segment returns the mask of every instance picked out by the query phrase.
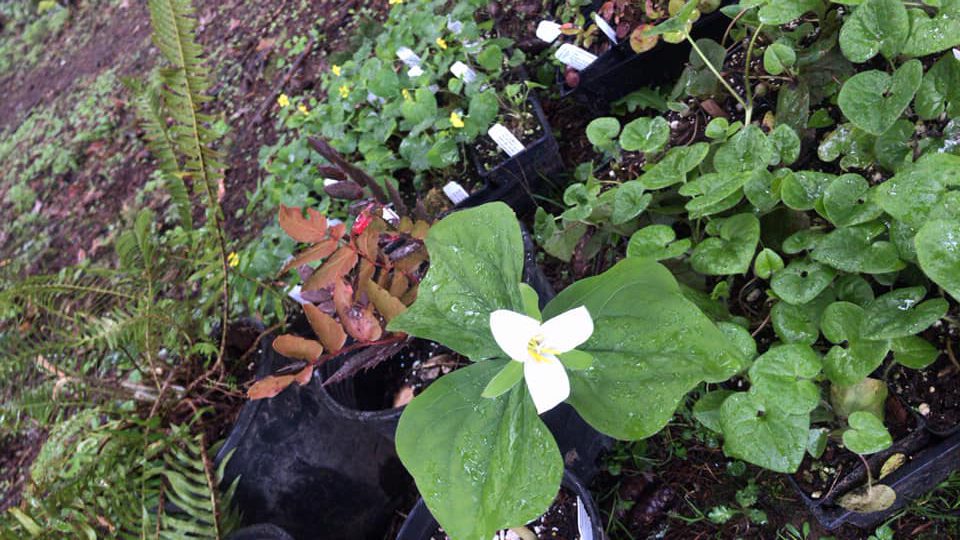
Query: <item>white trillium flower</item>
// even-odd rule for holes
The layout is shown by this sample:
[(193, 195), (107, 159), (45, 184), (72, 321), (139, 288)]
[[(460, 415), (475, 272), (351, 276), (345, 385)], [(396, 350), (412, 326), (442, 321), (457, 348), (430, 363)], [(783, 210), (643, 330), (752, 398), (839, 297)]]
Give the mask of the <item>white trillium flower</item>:
[(574, 349), (589, 339), (594, 328), (592, 319), (587, 309), (582, 306), (563, 313), (543, 323), (529, 316), (508, 310), (496, 310), (490, 314), (490, 326), (493, 337), (502, 350), (513, 360), (523, 363), (524, 378), (539, 415), (563, 402), (570, 394), (570, 385), (566, 371), (558, 356)]

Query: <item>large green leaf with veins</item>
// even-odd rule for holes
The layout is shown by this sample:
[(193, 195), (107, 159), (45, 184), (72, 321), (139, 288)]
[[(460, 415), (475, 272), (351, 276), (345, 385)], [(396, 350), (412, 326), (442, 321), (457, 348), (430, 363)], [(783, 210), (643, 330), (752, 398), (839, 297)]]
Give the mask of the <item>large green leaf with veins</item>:
[(742, 392), (733, 395), (726, 399), (721, 407), (721, 425), (724, 435), (724, 450), (726, 454), (777, 472), (791, 473), (796, 471), (802, 460), (807, 444), (810, 419), (809, 414), (789, 414), (774, 406), (769, 406), (757, 395), (747, 392)]
[(418, 298), (410, 308), (390, 322), (388, 330), (402, 332), (441, 343), (474, 360), (502, 356), (501, 350), (494, 340), (489, 328), (489, 314), (497, 308), (523, 312), (523, 305), (519, 288), (523, 265), (523, 247), (519, 226), (515, 215), (507, 205), (498, 202), (454, 213), (435, 224), (425, 240), (430, 258), (430, 268), (419, 288)]
[(878, 52), (888, 59), (897, 55), (906, 41), (910, 31), (910, 21), (906, 9), (901, 0), (867, 0), (858, 6), (844, 24), (840, 32), (839, 43), (843, 54), (851, 61), (861, 63), (873, 58)]
[(909, 13), (910, 25), (910, 34), (901, 51), (904, 55), (916, 57), (925, 56), (952, 48), (960, 44), (960, 18), (955, 14), (948, 14), (942, 13), (932, 17), (927, 16), (922, 9), (910, 9)]
[(570, 371), (571, 394), (568, 400), (589, 423), (599, 430), (619, 439), (638, 439), (653, 435), (667, 423), (686, 394), (702, 381), (714, 382), (723, 381), (740, 371), (746, 361), (720, 330), (692, 303), (684, 297), (675, 279), (664, 266), (645, 258), (627, 258), (603, 274), (579, 281), (561, 292), (545, 309), (543, 315), (545, 320), (565, 311), (583, 305), (587, 308), (594, 320), (595, 330), (591, 338), (578, 348), (594, 357), (592, 365), (583, 371)]
[(919, 60), (910, 60), (897, 69), (892, 76), (883, 71), (873, 70), (858, 73), (846, 81), (840, 91), (838, 98), (838, 105), (845, 116), (859, 128), (874, 135), (880, 135), (887, 131), (900, 117), (912, 100), (922, 81), (923, 67)]
[(960, 186), (960, 156), (943, 153), (934, 153), (923, 156), (913, 165), (906, 168), (876, 188), (876, 200), (885, 211), (898, 220), (916, 228), (923, 226), (932, 212), (942, 205), (945, 197), (950, 189)]
[(509, 391), (493, 399), (483, 398), (481, 394), (485, 386), (508, 361), (492, 360), (471, 365), (440, 378), (408, 404), (401, 417), (397, 431), (396, 446), (401, 461), (416, 480), (418, 490), (433, 515), (451, 537), (458, 540), (477, 540), (491, 538), (498, 529), (521, 526), (541, 515), (555, 498), (563, 472), (563, 462), (554, 438), (540, 419), (524, 384), (517, 384)]

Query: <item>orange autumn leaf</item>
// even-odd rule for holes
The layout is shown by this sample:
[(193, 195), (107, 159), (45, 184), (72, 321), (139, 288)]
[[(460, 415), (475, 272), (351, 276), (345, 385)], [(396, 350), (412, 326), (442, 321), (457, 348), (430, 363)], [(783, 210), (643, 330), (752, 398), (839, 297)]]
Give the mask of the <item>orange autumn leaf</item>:
[(335, 319), (312, 304), (306, 303), (302, 306), (311, 327), (326, 350), (335, 353), (339, 351), (343, 346), (347, 336), (342, 326)]
[(323, 346), (317, 341), (288, 334), (284, 334), (276, 338), (273, 343), (273, 349), (278, 353), (286, 357), (303, 360), (309, 362), (314, 362), (323, 352)]
[(307, 384), (312, 378), (314, 365), (306, 365), (300, 372), (295, 374), (274, 376), (268, 376), (258, 381), (247, 390), (247, 397), (252, 400), (271, 398), (277, 395), (289, 386), (295, 382), (301, 386)]
[(319, 242), (297, 255), (287, 263), (283, 267), (280, 272), (281, 275), (285, 273), (292, 268), (296, 268), (302, 265), (328, 257), (337, 249), (338, 245), (337, 240), (331, 239)]
[(342, 278), (356, 265), (358, 257), (356, 252), (350, 246), (342, 246), (307, 279), (303, 286), (303, 290), (309, 291), (321, 289), (328, 286), (336, 280)]
[(404, 312), (407, 308), (398, 298), (392, 295), (386, 290), (374, 282), (367, 280), (364, 284), (364, 290), (378, 311), (388, 322), (398, 315)]
[(348, 334), (358, 341), (374, 341), (380, 338), (383, 331), (380, 321), (373, 312), (373, 303), (364, 307), (352, 302), (353, 294), (348, 285), (339, 280), (335, 283), (334, 294), (334, 303), (341, 323)]
[(325, 239), (327, 230), (326, 218), (316, 210), (311, 208), (306, 210), (309, 217), (305, 218), (301, 212), (301, 208), (295, 207), (288, 207), (281, 204), (279, 212), (279, 224), (290, 237), (299, 242), (310, 243), (314, 243), (319, 242)]

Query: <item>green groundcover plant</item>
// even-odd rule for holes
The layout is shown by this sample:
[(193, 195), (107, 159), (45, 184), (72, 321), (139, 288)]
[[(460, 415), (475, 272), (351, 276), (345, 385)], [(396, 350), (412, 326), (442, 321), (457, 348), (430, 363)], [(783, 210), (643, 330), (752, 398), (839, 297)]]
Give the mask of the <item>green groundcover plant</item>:
[[(693, 48), (688, 66), (669, 96), (671, 116), (644, 116), (625, 123), (614, 117), (597, 118), (587, 127), (586, 136), (607, 162), (611, 180), (586, 163), (563, 196), (567, 209), (556, 217), (538, 210), (536, 232), (545, 251), (563, 260), (596, 256), (604, 245), (626, 250), (627, 260), (660, 260), (682, 279), (689, 295), (700, 300), (748, 361), (740, 375), (750, 384), (746, 392), (719, 388), (701, 396), (695, 410), (697, 419), (723, 436), (725, 453), (779, 472), (796, 472), (807, 452), (819, 458), (828, 436), (857, 454), (871, 454), (889, 447), (892, 441), (882, 422), (887, 383), (868, 378), (887, 361), (922, 370), (935, 361), (941, 353), (923, 334), (936, 325), (957, 323), (948, 313), (960, 297), (960, 159), (957, 155), (960, 60), (952, 48), (960, 44), (960, 6), (955, 2), (907, 3), (896, 0), (830, 3), (817, 0), (749, 1), (722, 9), (736, 20), (729, 34), (739, 42), (739, 54), (710, 39), (693, 40), (688, 32), (692, 3), (652, 32), (681, 32)], [(768, 318), (755, 321), (729, 313), (731, 288), (745, 282), (767, 284)], [(706, 100), (715, 106), (703, 133), (678, 142), (669, 120), (704, 115)], [(849, 506), (867, 512), (889, 505), (893, 500), (886, 494)], [(770, 324), (776, 340), (759, 351), (755, 336)], [(643, 163), (640, 175), (622, 178), (629, 161)]]

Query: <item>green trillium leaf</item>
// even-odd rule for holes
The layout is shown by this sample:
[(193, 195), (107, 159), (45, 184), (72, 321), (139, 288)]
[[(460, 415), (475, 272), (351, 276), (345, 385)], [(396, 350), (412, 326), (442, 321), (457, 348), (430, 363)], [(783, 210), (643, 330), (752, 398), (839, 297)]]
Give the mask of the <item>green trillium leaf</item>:
[(917, 258), (922, 269), (926, 275), (950, 294), (955, 299), (960, 300), (960, 221), (954, 220), (933, 220), (923, 225), (918, 232), (915, 239)]
[(853, 124), (867, 132), (876, 135), (881, 135), (893, 125), (911, 102), (922, 81), (923, 67), (919, 60), (910, 60), (897, 69), (892, 76), (883, 71), (873, 70), (858, 73), (846, 81), (840, 91), (838, 98), (838, 103), (842, 112)]
[(685, 298), (674, 278), (666, 268), (646, 258), (626, 258), (603, 274), (579, 281), (562, 291), (544, 310), (545, 319), (581, 305), (587, 308), (595, 323), (594, 335), (577, 349), (593, 355), (593, 363), (586, 370), (569, 372), (571, 392), (568, 400), (585, 420), (602, 432), (620, 439), (630, 440), (644, 438), (657, 432), (667, 423), (686, 394), (702, 381), (716, 382), (725, 380), (740, 370), (746, 361), (724, 335), (694, 304)]
[(741, 274), (748, 272), (759, 239), (760, 231), (759, 221), (753, 214), (738, 214), (722, 221), (719, 226), (719, 237), (712, 237), (705, 240), (695, 247), (691, 256), (691, 264), (696, 271), (708, 275), (718, 275)]
[(523, 379), (523, 370), (522, 363), (515, 361), (509, 361), (490, 381), (480, 395), (485, 398), (494, 398), (499, 396), (510, 390), (515, 385)]
[(851, 414), (848, 419), (849, 428), (843, 434), (842, 438), (845, 447), (850, 450), (861, 455), (879, 452), (891, 446), (892, 439), (881, 419), (869, 412), (863, 411), (858, 411)]
[[(388, 329), (441, 343), (474, 360), (502, 356), (502, 351), (494, 340), (489, 327), (489, 314), (499, 308), (520, 312), (525, 310), (520, 288), (523, 264), (523, 246), (518, 222), (512, 210), (504, 203), (491, 203), (482, 206), (453, 213), (432, 226), (425, 242), (430, 258), (431, 266), (420, 286), (418, 298), (407, 310), (390, 321)], [(476, 234), (481, 229), (485, 234)]]
[(482, 397), (481, 392), (495, 374), (512, 361), (494, 360), (471, 365), (441, 377), (407, 405), (400, 419), (396, 439), (397, 452), (404, 465), (417, 481), (417, 487), (432, 514), (452, 538), (491, 538), (498, 529), (523, 525), (540, 516), (556, 497), (563, 471), (563, 461), (553, 436), (540, 419), (524, 385), (516, 384), (504, 394), (492, 399)]

